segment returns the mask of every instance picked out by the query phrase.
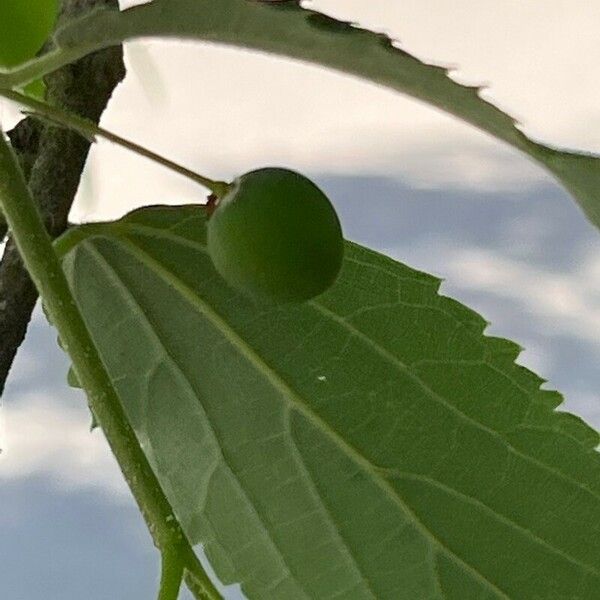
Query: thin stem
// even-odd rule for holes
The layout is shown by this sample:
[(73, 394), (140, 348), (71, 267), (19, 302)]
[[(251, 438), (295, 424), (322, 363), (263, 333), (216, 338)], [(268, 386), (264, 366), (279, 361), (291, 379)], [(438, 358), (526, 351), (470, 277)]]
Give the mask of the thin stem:
[[(149, 528), (156, 545), (161, 551), (170, 548), (185, 548), (185, 560), (190, 562), (193, 552), (151, 466), (142, 450), (73, 296), (37, 206), (29, 192), (24, 177), (13, 152), (4, 136), (0, 131), (0, 204), (21, 256), (29, 273), (39, 292), (51, 320), (57, 329), (64, 347), (71, 357), (78, 379), (87, 393), (90, 407), (102, 429)], [(217, 600), (222, 598), (211, 583), (207, 588), (209, 600)], [(202, 569), (196, 556), (195, 568)]]
[(182, 582), (184, 570), (183, 562), (179, 553), (168, 549), (162, 552), (161, 559), (161, 577), (158, 600), (177, 600)]
[(91, 141), (95, 141), (97, 135), (149, 159), (207, 188), (214, 194), (219, 197), (223, 196), (230, 187), (226, 182), (214, 180), (196, 173), (152, 151), (100, 127), (92, 122), (35, 99), (12, 90), (0, 89), (0, 95), (10, 100), (25, 106), (33, 110), (33, 115), (59, 125), (76, 131)]

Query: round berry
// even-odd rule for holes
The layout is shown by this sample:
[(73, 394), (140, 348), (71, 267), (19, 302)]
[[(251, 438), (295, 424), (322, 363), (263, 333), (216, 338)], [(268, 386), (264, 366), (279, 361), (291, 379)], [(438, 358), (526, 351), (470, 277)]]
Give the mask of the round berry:
[(280, 168), (263, 168), (245, 174), (234, 181), (228, 191), (218, 202), (208, 222), (208, 251), (217, 270), (227, 283), (255, 298), (277, 302), (300, 302), (321, 294), (332, 285), (341, 268), (344, 246), (342, 231), (336, 212), (325, 194), (310, 180), (296, 172)]

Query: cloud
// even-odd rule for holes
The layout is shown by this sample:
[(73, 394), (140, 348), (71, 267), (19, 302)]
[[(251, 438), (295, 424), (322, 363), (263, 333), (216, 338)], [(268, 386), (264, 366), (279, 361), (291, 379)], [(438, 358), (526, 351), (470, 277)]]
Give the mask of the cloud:
[(385, 248), (384, 253), (429, 272), (435, 272), (445, 279), (441, 292), (453, 296), (469, 291), (483, 292), (488, 296), (510, 301), (520, 316), (537, 322), (536, 326), (547, 336), (567, 336), (587, 341), (597, 347), (600, 336), (600, 258), (595, 250), (583, 257), (576, 268), (565, 270), (533, 264), (525, 258), (516, 259), (504, 253), (473, 245), (457, 245), (456, 241), (441, 238), (435, 239), (430, 238), (407, 247)]
[(84, 405), (67, 406), (54, 396), (53, 390), (41, 389), (35, 393), (20, 395), (18, 403), (5, 402), (0, 413), (0, 443), (2, 450), (0, 457), (0, 479), (23, 479), (43, 476), (50, 484), (63, 491), (85, 488), (101, 489), (109, 498), (120, 502), (129, 499), (129, 492), (117, 465), (100, 431), (89, 432), (90, 416)]
[(450, 278), (464, 288), (485, 289), (496, 295), (518, 303), (526, 312), (528, 317), (537, 319), (548, 335), (566, 334), (590, 341), (596, 344), (600, 338), (600, 278), (594, 275), (600, 267), (598, 255), (590, 256), (573, 272), (554, 272), (531, 266), (523, 262), (509, 259), (495, 254), (485, 249), (472, 248), (459, 250), (449, 257), (447, 268)]

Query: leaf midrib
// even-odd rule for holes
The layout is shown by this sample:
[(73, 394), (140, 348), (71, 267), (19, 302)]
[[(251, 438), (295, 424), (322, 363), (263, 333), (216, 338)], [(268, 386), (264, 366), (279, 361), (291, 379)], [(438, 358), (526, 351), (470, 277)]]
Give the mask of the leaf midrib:
[[(314, 484), (302, 456), (296, 446), (289, 425), (289, 413), (297, 408), (287, 401), (286, 422), (286, 433), (289, 438), (288, 447), (291, 445), (299, 467), (304, 473), (312, 495), (320, 506), (327, 520), (333, 527), (332, 533), (341, 543), (350, 562), (354, 567), (359, 576), (360, 581), (364, 582), (373, 600), (377, 598), (367, 575), (363, 572), (360, 564), (355, 556), (352, 548), (341, 534), (336, 522), (323, 500), (316, 491)], [(94, 248), (92, 251), (118, 282), (123, 291), (142, 313), (151, 330), (150, 334), (161, 346), (173, 369), (177, 371), (183, 379), (190, 392), (195, 395), (194, 388), (187, 376), (179, 367), (154, 329), (142, 307), (127, 289), (125, 284), (103, 256)], [(224, 454), (220, 451), (224, 463), (254, 511), (266, 534), (277, 551), (287, 571), (302, 590), (303, 588), (297, 577), (292, 573), (278, 544), (272, 536), (261, 515), (256, 509), (252, 500), (229, 464)], [(120, 237), (117, 241), (126, 246), (129, 251), (145, 265), (154, 260), (136, 244), (127, 237)], [(201, 310), (197, 304), (193, 305), (204, 317), (221, 331), (223, 331), (225, 323), (222, 319), (211, 307), (199, 300), (198, 304), (202, 304), (206, 310)], [(209, 425), (213, 440), (220, 448), (220, 441), (216, 432), (210, 423), (207, 413), (202, 409), (205, 418)], [(276, 385), (268, 378), (270, 384), (283, 398), (292, 393), (291, 389), (287, 391)], [(178, 292), (183, 295), (179, 286), (162, 276), (162, 269), (157, 275), (167, 283), (173, 285)], [(206, 311), (214, 314), (218, 320), (219, 326), (215, 324), (215, 319), (207, 316)], [(135, 226), (136, 231), (147, 231), (152, 228)], [(189, 243), (192, 248), (206, 250), (193, 242)], [(264, 368), (258, 370), (263, 374), (269, 369), (263, 362)], [(239, 351), (241, 345), (238, 341), (232, 345)], [(257, 361), (252, 359), (252, 364), (256, 365)], [(231, 330), (239, 341), (239, 336)], [(254, 353), (252, 354), (260, 361), (259, 357)], [(170, 239), (179, 239), (171, 235)], [(155, 268), (158, 272), (159, 262)], [(184, 299), (189, 300), (186, 294)], [(230, 342), (231, 338), (227, 336)]]
[[(205, 303), (184, 283), (167, 270), (128, 236), (117, 238), (132, 254), (154, 271), (167, 283), (178, 291), (188, 302), (193, 307), (217, 327), (240, 353), (246, 357), (281, 394), (287, 400), (291, 410), (295, 410), (304, 416), (318, 429), (326, 435), (352, 459), (371, 475), (373, 480), (404, 512), (412, 518), (415, 524), (427, 538), (453, 561), (457, 563), (500, 596), (508, 599), (507, 595), (491, 581), (437, 538), (425, 525), (402, 499), (382, 474), (384, 470), (373, 465), (344, 440), (325, 422), (306, 406), (299, 395), (283, 380), (271, 368), (231, 327), (213, 308)], [(560, 556), (560, 551), (548, 545), (547, 546)], [(573, 559), (573, 563), (578, 567), (585, 566)], [(514, 523), (515, 528), (521, 533), (523, 528)], [(457, 412), (465, 418), (469, 417), (459, 411)], [(472, 422), (476, 425), (482, 427), (477, 421)], [(526, 459), (531, 459), (526, 455), (521, 455)], [(190, 244), (198, 249), (197, 244)], [(495, 515), (495, 510), (488, 507)], [(502, 514), (498, 516), (507, 519)], [(206, 253), (205, 247), (201, 250)], [(536, 539), (530, 538), (537, 543)], [(173, 237), (175, 241), (179, 238)]]
[[(463, 412), (434, 391), (406, 364), (386, 349), (372, 340), (361, 331), (340, 316), (326, 308), (322, 303), (312, 300), (307, 303), (345, 329), (352, 335), (368, 345), (377, 353), (388, 362), (395, 365), (411, 378), (432, 399), (471, 425), (498, 439), (506, 448), (516, 456), (531, 462), (540, 468), (573, 485), (596, 500), (600, 501), (600, 496), (576, 480), (516, 448), (498, 432)], [(275, 372), (233, 329), (212, 307), (208, 305), (183, 282), (177, 278), (124, 233), (119, 239), (126, 240), (128, 244), (143, 255), (142, 261), (156, 266), (166, 279), (182, 293), (194, 307), (200, 310), (198, 304), (202, 304), (215, 315), (221, 324), (221, 328), (231, 332), (237, 341), (236, 347), (248, 347), (261, 365), (270, 373)], [(151, 227), (123, 223), (120, 227), (124, 232), (128, 229), (150, 237), (168, 239), (176, 244), (190, 248), (209, 256), (206, 246), (175, 234), (157, 235), (155, 229)], [(528, 396), (531, 395), (529, 391), (505, 373), (486, 363), (500, 374), (504, 376)], [(321, 421), (313, 412), (309, 411), (310, 415)], [(454, 319), (454, 315), (441, 311)], [(306, 407), (305, 403), (300, 402), (299, 406)], [(366, 460), (374, 468), (380, 468)], [(433, 310), (437, 307), (425, 307)], [(369, 265), (376, 270), (376, 265)], [(457, 318), (457, 323), (463, 325)], [(283, 385), (288, 385), (282, 380)], [(334, 432), (334, 436), (340, 436)]]
[(397, 492), (369, 461), (351, 446), (325, 422), (306, 406), (299, 395), (278, 375), (270, 367), (233, 329), (214, 309), (203, 301), (189, 288), (128, 237), (120, 237), (118, 241), (128, 248), (131, 253), (155, 272), (167, 283), (175, 288), (188, 302), (194, 308), (217, 327), (248, 361), (256, 366), (258, 370), (281, 395), (287, 402), (289, 410), (295, 410), (301, 414), (330, 439), (365, 471), (371, 474), (374, 481), (393, 502), (412, 519), (416, 526), (431, 543), (485, 585), (504, 599), (511, 600), (505, 593), (464, 559), (460, 557), (435, 536), (400, 497)]
[[(194, 398), (198, 397), (191, 383), (168, 351), (166, 346), (155, 330), (144, 311), (121, 278), (102, 254), (90, 243), (84, 244), (86, 251), (95, 256), (97, 262), (111, 280), (117, 284), (127, 304), (133, 305), (143, 316), (143, 322), (147, 323), (144, 328), (149, 336), (154, 339), (173, 370), (183, 380), (182, 382), (187, 391)], [(254, 503), (248, 495), (246, 490), (236, 475), (222, 451), (222, 447), (218, 436), (201, 402), (198, 402), (203, 414), (213, 441), (223, 464), (235, 482), (260, 523), (266, 535), (279, 557), (283, 568), (297, 585), (299, 590), (305, 595), (306, 599), (310, 599), (302, 584), (291, 571), (279, 546), (272, 536), (269, 529), (266, 525), (262, 516), (257, 510)]]
[[(266, 363), (213, 308), (204, 302), (181, 280), (164, 268), (162, 264), (152, 257), (140, 246), (125, 234), (127, 229), (143, 236), (167, 239), (207, 255), (206, 246), (171, 233), (164, 235), (164, 231), (137, 224), (124, 224), (120, 228), (123, 234), (117, 238), (128, 250), (180, 293), (192, 307), (214, 324), (229, 340), (258, 370), (286, 400), (290, 410), (295, 410), (307, 418), (352, 459), (370, 474), (379, 487), (413, 520), (415, 524), (432, 543), (452, 560), (503, 598), (508, 598), (502, 590), (449, 548), (430, 531), (398, 494), (384, 475), (386, 469), (374, 465), (351, 446), (334, 430), (316, 414), (306, 406), (300, 395)], [(597, 497), (578, 482), (514, 448), (495, 431), (465, 414), (442, 398), (438, 397), (444, 406), (475, 426), (500, 439), (507, 449), (524, 459), (533, 462), (538, 466), (574, 484), (583, 491)], [(376, 351), (388, 355), (387, 359), (402, 367), (409, 376), (414, 377), (429, 397), (438, 396), (403, 363), (339, 316), (313, 301), (313, 307), (352, 331), (354, 336), (359, 336)], [(547, 548), (562, 558), (587, 571), (599, 575), (593, 568), (580, 562), (483, 503), (477, 499), (471, 499), (478, 502), (503, 522), (509, 523), (519, 532), (526, 535), (535, 543)], [(456, 495), (464, 495), (454, 489)]]

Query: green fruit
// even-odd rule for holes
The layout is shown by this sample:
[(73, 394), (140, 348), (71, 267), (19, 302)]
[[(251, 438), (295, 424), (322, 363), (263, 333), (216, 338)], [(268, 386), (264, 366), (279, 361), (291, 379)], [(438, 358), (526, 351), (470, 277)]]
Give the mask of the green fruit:
[(344, 245), (341, 227), (334, 208), (321, 190), (307, 178), (295, 172), (280, 168), (263, 168), (243, 175), (234, 181), (228, 192), (221, 198), (208, 222), (208, 251), (217, 270), (230, 285), (256, 298), (278, 302), (297, 302), (309, 299), (325, 291), (336, 279), (342, 264)]
[(0, 0), (0, 67), (11, 67), (30, 59), (39, 51), (51, 32), (57, 15), (58, 0)]

